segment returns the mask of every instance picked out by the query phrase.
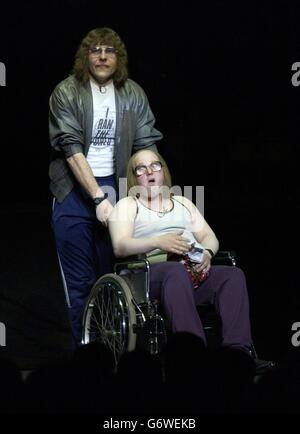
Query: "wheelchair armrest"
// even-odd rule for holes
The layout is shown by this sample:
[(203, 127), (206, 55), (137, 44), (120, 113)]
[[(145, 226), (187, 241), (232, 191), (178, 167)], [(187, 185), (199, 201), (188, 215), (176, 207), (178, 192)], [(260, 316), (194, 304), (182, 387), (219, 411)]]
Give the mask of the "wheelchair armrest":
[(216, 255), (213, 257), (212, 262), (213, 265), (229, 265), (236, 266), (236, 261), (237, 255), (235, 251), (231, 250), (227, 251), (218, 251)]
[[(117, 274), (124, 269), (133, 269), (144, 268), (145, 272), (149, 270), (149, 265), (151, 262), (151, 258), (148, 258), (146, 254), (142, 253), (141, 254), (133, 255), (127, 257), (121, 258), (117, 258), (115, 263), (114, 270)], [(236, 252), (233, 250), (220, 250), (215, 255), (212, 260), (212, 265), (227, 265), (236, 266), (236, 262), (237, 256)]]
[(122, 258), (117, 258), (114, 267), (114, 271), (118, 274), (122, 271), (120, 270), (129, 269), (137, 269), (142, 268), (146, 271), (150, 270), (149, 269), (149, 262), (146, 254), (138, 254)]
[(140, 254), (134, 255), (123, 257), (116, 258), (115, 261), (117, 263), (133, 262), (137, 260), (142, 260), (147, 258), (146, 254), (142, 253)]

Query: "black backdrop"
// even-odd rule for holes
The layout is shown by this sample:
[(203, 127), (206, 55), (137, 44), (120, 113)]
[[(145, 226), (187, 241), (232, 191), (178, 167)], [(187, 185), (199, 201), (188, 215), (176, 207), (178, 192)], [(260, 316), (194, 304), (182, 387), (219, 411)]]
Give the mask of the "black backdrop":
[(6, 86), (0, 87), (1, 115), (1, 226), (0, 321), (6, 325), (7, 335), (6, 347), (0, 347), (0, 355), (12, 357), (23, 370), (54, 360), (68, 351), (70, 343), (64, 300), (50, 224), (51, 199), (48, 189), (48, 170), (49, 150), (47, 122), (49, 96), (55, 85), (69, 74), (77, 46), (84, 35), (93, 27), (106, 26), (114, 28), (122, 37), (128, 48), (130, 76), (145, 88), (157, 120), (156, 126), (165, 134), (159, 149), (168, 162), (176, 185), (205, 186), (205, 217), (214, 229), (223, 249), (235, 248), (248, 280), (253, 331), (256, 347), (261, 357), (282, 359), (293, 349), (290, 341), (292, 323), (300, 320), (296, 254), (299, 205), (297, 181), (298, 165), (295, 152), (299, 134), (299, 89), (291, 84), (291, 65), (300, 60), (300, 32), (297, 27), (299, 8), (283, 3), (247, 1), (233, 2), (213, 0), (209, 2), (186, 2), (176, 6), (173, 2), (115, 2), (111, 5), (91, 0), (11, 2), (1, 14), (0, 43), (0, 61), (6, 65)]

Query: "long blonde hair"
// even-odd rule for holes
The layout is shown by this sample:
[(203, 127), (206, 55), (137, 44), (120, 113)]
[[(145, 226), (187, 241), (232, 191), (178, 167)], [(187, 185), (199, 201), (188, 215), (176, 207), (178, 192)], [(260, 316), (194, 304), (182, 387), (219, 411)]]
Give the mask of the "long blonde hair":
[[(127, 188), (129, 193), (130, 189), (138, 185), (137, 178), (137, 177), (134, 171), (136, 158), (141, 152), (146, 151), (147, 151), (147, 149), (143, 149), (133, 154), (129, 160), (127, 167)], [(151, 152), (157, 157), (158, 161), (160, 161), (162, 165), (162, 169), (164, 174), (164, 185), (170, 188), (172, 187), (172, 182), (170, 172), (166, 163), (164, 159), (158, 152), (153, 150), (148, 150)]]

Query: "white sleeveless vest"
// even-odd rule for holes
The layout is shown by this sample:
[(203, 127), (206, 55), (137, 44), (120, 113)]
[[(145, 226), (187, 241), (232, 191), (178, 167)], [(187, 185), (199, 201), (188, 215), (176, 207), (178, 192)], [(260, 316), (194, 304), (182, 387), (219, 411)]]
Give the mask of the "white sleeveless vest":
[[(204, 248), (201, 244), (197, 242), (191, 230), (191, 214), (187, 207), (178, 201), (176, 195), (171, 199), (174, 205), (171, 211), (164, 213), (159, 213), (148, 208), (137, 199), (136, 198), (137, 210), (137, 214), (135, 220), (135, 224), (133, 237), (137, 238), (141, 238), (161, 235), (173, 232), (177, 232), (184, 231), (182, 236), (190, 240), (191, 243), (195, 243), (195, 247)], [(147, 254), (148, 257), (160, 253), (159, 249), (155, 249)]]

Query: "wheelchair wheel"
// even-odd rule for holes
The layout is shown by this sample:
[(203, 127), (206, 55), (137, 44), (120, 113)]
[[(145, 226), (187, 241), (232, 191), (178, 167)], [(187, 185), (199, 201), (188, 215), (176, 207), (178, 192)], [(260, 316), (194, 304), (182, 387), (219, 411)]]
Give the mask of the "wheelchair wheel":
[(109, 347), (113, 354), (116, 363), (124, 352), (134, 350), (136, 345), (136, 334), (134, 330), (136, 323), (136, 314), (132, 301), (132, 296), (130, 288), (124, 279), (115, 274), (106, 274), (99, 279), (95, 284), (92, 290), (86, 306), (83, 318), (83, 343), (86, 344), (94, 341), (98, 341)]

